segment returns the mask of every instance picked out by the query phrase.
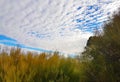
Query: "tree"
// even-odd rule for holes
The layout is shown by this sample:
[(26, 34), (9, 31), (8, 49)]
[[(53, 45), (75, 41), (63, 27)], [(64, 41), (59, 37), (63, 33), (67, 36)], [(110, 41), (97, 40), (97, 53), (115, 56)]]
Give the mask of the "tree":
[(82, 57), (84, 61), (82, 62), (87, 62), (84, 64), (86, 64), (85, 66), (87, 67), (85, 71), (84, 69), (85, 74), (88, 79), (88, 81), (97, 82), (120, 82), (120, 69), (119, 71), (120, 67), (120, 11), (119, 13), (114, 15), (110, 22), (104, 25), (103, 29), (103, 33), (97, 35), (99, 36), (93, 36), (89, 38), (86, 48), (84, 49), (87, 49), (83, 52)]

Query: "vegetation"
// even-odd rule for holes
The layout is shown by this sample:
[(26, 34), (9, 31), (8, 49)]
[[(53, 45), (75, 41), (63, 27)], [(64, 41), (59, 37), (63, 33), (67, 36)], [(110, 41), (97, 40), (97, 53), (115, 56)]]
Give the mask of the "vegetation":
[(103, 33), (99, 33), (95, 36), (90, 37), (90, 39), (89, 39), (87, 44), (86, 49), (83, 53), (82, 57), (81, 57), (83, 62), (86, 64), (84, 66), (85, 70), (83, 70), (86, 78), (88, 78), (83, 81), (90, 82), (120, 82), (120, 11), (119, 14), (115, 14), (113, 17), (112, 21), (106, 24), (105, 25), (103, 29)]
[(13, 48), (9, 51), (11, 52), (7, 52), (3, 50), (2, 51), (0, 54), (0, 82), (79, 82), (80, 80), (81, 73), (80, 68), (80, 62), (72, 58), (68, 58), (61, 56), (60, 56), (58, 52), (55, 52), (51, 54), (43, 53), (40, 54), (28, 52), (26, 53), (21, 52), (21, 51), (18, 47), (17, 49)]
[(95, 36), (90, 37), (88, 41), (87, 45), (85, 48), (85, 50), (80, 57), (78, 56), (74, 58), (65, 57), (58, 54), (60, 53), (57, 52), (51, 53), (43, 53), (39, 54), (30, 52), (25, 53), (20, 50), (22, 49), (16, 48), (18, 49), (12, 48), (10, 51), (10, 52), (3, 50), (1, 50), (0, 55), (0, 82), (120, 82), (120, 13), (115, 15), (114, 16), (112, 20), (112, 21), (106, 24), (103, 29), (103, 33), (99, 33)]

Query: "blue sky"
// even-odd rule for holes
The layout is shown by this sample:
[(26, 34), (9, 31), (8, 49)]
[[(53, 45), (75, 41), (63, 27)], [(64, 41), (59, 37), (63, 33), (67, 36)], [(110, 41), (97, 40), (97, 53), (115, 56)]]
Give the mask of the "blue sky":
[(112, 15), (114, 11), (116, 11), (119, 6), (120, 2), (120, 0), (0, 0), (0, 44), (10, 46), (18, 46), (18, 45), (23, 48), (39, 51), (46, 52), (50, 52), (56, 50), (68, 54), (73, 54), (77, 53), (82, 52), (86, 44), (88, 38), (93, 35), (93, 33), (96, 29), (100, 30), (103, 25), (108, 19), (108, 17)]

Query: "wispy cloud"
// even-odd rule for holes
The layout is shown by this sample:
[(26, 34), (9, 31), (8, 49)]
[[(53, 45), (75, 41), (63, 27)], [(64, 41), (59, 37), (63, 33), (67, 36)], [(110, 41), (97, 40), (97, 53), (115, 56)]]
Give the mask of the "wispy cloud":
[(48, 50), (56, 50), (67, 53), (72, 53), (81, 52), (83, 49), (89, 36), (91, 36), (93, 31), (96, 29), (100, 29), (104, 22), (108, 20), (108, 16), (110, 16), (118, 7), (120, 3), (120, 1), (118, 0), (69, 0), (20, 0), (11, 0), (13, 1), (5, 0), (0, 0), (0, 34), (8, 36), (15, 39), (19, 44), (23, 44), (29, 46), (31, 46), (37, 48), (42, 48)]

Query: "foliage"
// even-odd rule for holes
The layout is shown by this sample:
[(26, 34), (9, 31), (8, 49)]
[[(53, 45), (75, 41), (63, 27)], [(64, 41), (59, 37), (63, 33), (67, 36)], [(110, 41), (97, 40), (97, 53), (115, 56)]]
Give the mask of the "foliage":
[[(86, 68), (86, 69), (82, 71), (84, 71), (84, 75), (85, 75), (87, 79), (83, 80), (86, 82), (120, 82), (120, 37), (119, 39), (120, 35), (120, 11), (119, 14), (115, 14), (113, 17), (112, 21), (106, 24), (105, 25), (103, 29), (103, 33), (99, 33), (97, 36), (93, 36), (89, 38), (86, 48), (86, 49), (83, 53), (81, 57), (82, 61), (83, 62), (85, 63), (84, 68)], [(85, 81), (86, 80), (88, 81)]]
[(75, 59), (71, 58), (67, 58), (63, 56), (59, 55), (59, 53), (55, 52), (50, 54), (48, 53), (39, 53), (41, 54), (29, 52), (25, 53), (22, 52), (21, 49), (17, 48), (18, 49), (12, 48), (9, 53), (4, 50), (0, 53), (0, 82), (80, 82), (80, 78), (81, 74), (80, 69), (80, 62), (79, 62)]

